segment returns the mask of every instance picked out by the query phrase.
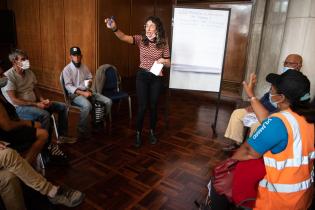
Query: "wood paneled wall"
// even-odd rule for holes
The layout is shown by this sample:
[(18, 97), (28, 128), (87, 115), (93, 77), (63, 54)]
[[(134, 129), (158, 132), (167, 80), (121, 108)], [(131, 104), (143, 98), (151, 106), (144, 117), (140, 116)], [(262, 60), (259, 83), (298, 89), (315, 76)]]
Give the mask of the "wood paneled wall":
[(99, 1), (99, 40), (98, 44), (99, 48), (99, 65), (109, 63), (116, 66), (123, 77), (133, 77), (139, 65), (139, 50), (136, 46), (121, 42), (116, 37), (111, 31), (107, 29), (103, 21), (104, 17), (114, 16), (120, 30), (129, 35), (139, 34), (144, 30), (143, 26), (147, 17), (154, 15), (159, 16), (163, 22), (168, 38), (170, 41), (171, 21), (173, 0), (128, 0), (130, 1), (122, 0), (109, 0), (105, 1)]
[[(16, 17), (17, 37), (17, 43), (18, 47), (27, 51), (30, 58), (32, 69), (37, 76), (40, 86), (51, 90), (60, 91), (59, 80), (60, 73), (65, 65), (70, 62), (69, 53), (69, 48), (75, 45), (80, 46), (83, 54), (83, 62), (89, 67), (93, 74), (100, 65), (107, 63), (115, 65), (123, 77), (127, 77), (134, 78), (139, 62), (139, 51), (136, 46), (126, 44), (118, 40), (112, 32), (106, 28), (103, 21), (105, 17), (115, 16), (119, 28), (124, 32), (131, 35), (141, 33), (144, 29), (143, 27), (146, 17), (153, 15), (159, 16), (163, 21), (169, 42), (171, 38), (171, 29), (172, 7), (177, 1), (175, 0), (11, 0), (7, 2), (8, 9), (12, 9), (15, 13)], [(225, 62), (225, 67), (223, 88), (240, 92), (241, 88), (241, 83), (244, 78), (250, 20), (252, 5), (249, 0), (249, 3), (200, 3), (188, 4), (205, 8), (216, 7), (231, 8), (231, 17), (226, 61)]]
[(7, 9), (7, 4), (6, 0), (0, 0), (0, 9)]
[(59, 76), (65, 65), (70, 62), (69, 53), (69, 48), (74, 45), (80, 46), (84, 57), (84, 63), (94, 72), (96, 68), (97, 52), (96, 46), (97, 28), (97, 8), (96, 10), (97, 0), (10, 0), (8, 3), (8, 8), (13, 10), (16, 16), (17, 44), (18, 48), (24, 49), (29, 55), (31, 64), (31, 68), (36, 74), (40, 86), (51, 90), (60, 91)]
[(24, 49), (29, 55), (32, 69), (35, 73), (38, 79), (40, 86), (51, 90), (60, 91), (59, 76), (65, 65), (70, 62), (69, 53), (69, 48), (75, 45), (81, 48), (83, 56), (83, 62), (89, 67), (94, 75), (97, 67), (105, 63), (109, 63), (117, 66), (122, 76), (127, 77), (133, 77), (139, 64), (139, 52), (136, 46), (129, 45), (118, 40), (112, 32), (105, 27), (104, 18), (114, 15), (118, 23), (119, 28), (127, 34), (135, 34), (140, 33), (143, 29), (144, 21), (147, 16), (155, 15), (159, 15), (165, 23), (167, 33), (170, 37), (172, 7), (173, 1), (165, 0), (10, 0), (8, 3), (8, 8), (13, 10), (16, 16), (17, 34), (17, 42), (18, 48)]

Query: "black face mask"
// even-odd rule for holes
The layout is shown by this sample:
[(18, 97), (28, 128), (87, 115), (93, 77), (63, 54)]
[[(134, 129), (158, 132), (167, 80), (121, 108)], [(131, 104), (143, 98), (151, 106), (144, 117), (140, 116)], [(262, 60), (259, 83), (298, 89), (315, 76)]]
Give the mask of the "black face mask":
[(76, 68), (79, 68), (81, 66), (81, 62), (77, 63), (76, 64), (73, 60), (72, 62)]

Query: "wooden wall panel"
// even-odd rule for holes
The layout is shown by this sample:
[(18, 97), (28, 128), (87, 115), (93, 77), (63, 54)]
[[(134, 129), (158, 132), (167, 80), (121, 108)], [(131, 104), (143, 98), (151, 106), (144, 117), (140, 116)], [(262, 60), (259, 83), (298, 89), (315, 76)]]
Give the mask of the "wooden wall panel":
[(0, 9), (7, 9), (7, 1), (5, 0), (0, 0)]
[[(155, 14), (155, 0), (133, 0), (132, 2), (131, 15), (131, 33), (132, 35), (137, 34), (141, 34), (144, 30), (145, 19), (150, 16), (156, 15)], [(134, 46), (131, 46), (130, 53), (130, 62), (129, 60), (130, 66), (130, 70), (129, 75), (135, 75), (140, 63), (139, 56), (139, 51), (138, 47)]]
[[(97, 3), (96, 0), (64, 0), (65, 27), (65, 47), (66, 57), (69, 57), (69, 48), (75, 45), (80, 47), (83, 55), (83, 61), (90, 69), (94, 74), (96, 69), (96, 59), (97, 61), (96, 52), (96, 39), (97, 35), (96, 30), (97, 21), (96, 19), (97, 15), (97, 11), (96, 7)], [(70, 63), (70, 58), (66, 59), (66, 63)]]
[(119, 28), (127, 34), (140, 34), (144, 29), (143, 27), (146, 17), (153, 15), (157, 15), (161, 17), (166, 27), (167, 34), (170, 39), (170, 21), (172, 4), (174, 0), (170, 1), (166, 0), (26, 0), (12, 0), (6, 1), (9, 9), (15, 11), (17, 28), (17, 47), (27, 51), (30, 58), (32, 69), (35, 73), (39, 81), (39, 85), (46, 88), (57, 91), (61, 90), (59, 86), (59, 76), (61, 71), (66, 64), (70, 62), (69, 55), (69, 47), (76, 45), (81, 48), (83, 56), (83, 62), (89, 67), (93, 74), (100, 64), (109, 63), (116, 65), (122, 76), (133, 78), (138, 67), (139, 63), (139, 49), (135, 46), (129, 45), (118, 40), (105, 26), (103, 22), (104, 17), (114, 15), (117, 21)]
[(38, 78), (42, 78), (42, 63), (41, 44), (40, 21), (39, 7), (40, 3), (39, 0), (28, 0), (27, 3), (23, 0), (10, 0), (7, 7), (15, 12), (16, 23), (17, 41), (17, 47), (26, 51), (28, 54), (30, 61), (31, 67), (34, 72)]
[(122, 76), (129, 76), (129, 44), (120, 41), (114, 34), (114, 33), (107, 29), (104, 23), (104, 18), (106, 17), (115, 16), (115, 18), (119, 28), (126, 34), (130, 34), (130, 8), (131, 2), (124, 0), (109, 0), (105, 1), (99, 1), (99, 7), (98, 5), (99, 13), (99, 18), (98, 16), (99, 24), (99, 35), (98, 39), (99, 65), (105, 64), (106, 63), (115, 65)]
[(247, 49), (249, 38), (249, 32), (252, 4), (242, 3), (244, 4), (231, 4), (211, 5), (211, 7), (218, 8), (231, 8), (230, 24), (229, 29), (228, 45), (225, 66), (224, 79), (227, 80), (239, 83), (243, 81), (245, 72), (246, 57), (247, 53)]
[(64, 39), (65, 35), (64, 30), (64, 15), (63, 0), (40, 0), (40, 9), (41, 31), (41, 41), (42, 63), (42, 70), (43, 76), (37, 79), (41, 81), (41, 85), (50, 89), (60, 90), (59, 77), (60, 74), (65, 65), (65, 43)]

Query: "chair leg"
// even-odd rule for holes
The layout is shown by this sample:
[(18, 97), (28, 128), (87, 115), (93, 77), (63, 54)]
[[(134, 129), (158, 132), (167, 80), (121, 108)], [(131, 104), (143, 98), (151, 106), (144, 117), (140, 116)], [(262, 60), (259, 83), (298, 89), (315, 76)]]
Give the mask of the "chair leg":
[(112, 121), (111, 109), (108, 114), (108, 117), (110, 124)]
[(119, 99), (118, 105), (118, 109), (117, 107), (118, 113), (120, 111), (121, 101), (121, 99)]
[(52, 119), (55, 132), (57, 140), (59, 139), (59, 136), (57, 127), (55, 118), (53, 114), (51, 114), (51, 119)]
[(128, 100), (129, 110), (129, 118), (132, 119), (132, 111), (131, 102), (131, 98), (132, 97), (128, 96)]

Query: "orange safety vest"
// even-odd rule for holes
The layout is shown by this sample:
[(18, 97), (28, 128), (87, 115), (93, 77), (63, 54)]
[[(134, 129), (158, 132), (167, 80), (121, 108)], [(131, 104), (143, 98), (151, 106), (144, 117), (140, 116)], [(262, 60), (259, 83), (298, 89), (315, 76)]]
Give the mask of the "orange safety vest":
[(258, 189), (258, 193), (255, 205), (254, 210), (306, 210), (311, 205), (313, 190), (313, 160), (315, 159), (314, 140), (314, 125), (307, 122), (304, 117), (300, 116), (289, 109), (288, 110), (270, 115), (272, 116), (280, 118), (284, 123), (288, 133), (288, 142), (285, 150), (277, 154), (274, 154), (269, 151), (265, 153), (263, 157), (266, 169), (266, 174), (263, 180), (260, 181)]

